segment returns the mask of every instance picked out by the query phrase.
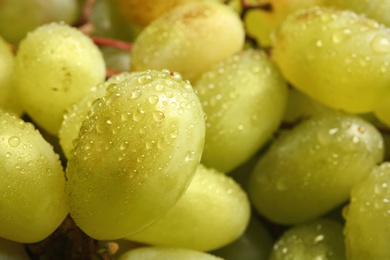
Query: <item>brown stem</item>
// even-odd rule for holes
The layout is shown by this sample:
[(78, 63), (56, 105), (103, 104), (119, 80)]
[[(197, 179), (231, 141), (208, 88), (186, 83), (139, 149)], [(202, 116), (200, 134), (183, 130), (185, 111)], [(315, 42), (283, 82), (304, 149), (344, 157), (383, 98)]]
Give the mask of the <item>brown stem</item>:
[(126, 51), (130, 51), (132, 48), (133, 47), (131, 43), (126, 42), (110, 38), (101, 37), (91, 36), (90, 38), (92, 39), (94, 43), (100, 46), (108, 46), (112, 47)]

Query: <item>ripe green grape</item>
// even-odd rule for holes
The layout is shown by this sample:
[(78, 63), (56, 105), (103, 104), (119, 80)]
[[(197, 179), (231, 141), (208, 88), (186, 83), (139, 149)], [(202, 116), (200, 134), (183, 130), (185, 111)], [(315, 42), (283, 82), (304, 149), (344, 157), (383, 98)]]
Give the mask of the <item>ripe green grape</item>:
[(389, 228), (390, 224), (390, 208), (389, 204), (390, 198), (390, 162), (385, 162), (376, 168), (362, 181), (352, 188), (350, 204), (345, 208), (344, 215), (346, 222), (344, 232), (346, 239), (346, 245), (347, 257), (352, 260), (379, 259), (390, 259), (390, 252), (388, 246), (388, 242), (390, 238)]
[(20, 119), (6, 112), (0, 111), (0, 173), (1, 177), (0, 188), (1, 193), (0, 200), (1, 209), (0, 214), (0, 237), (23, 243), (33, 243), (44, 239), (52, 233), (60, 224), (64, 219), (68, 212), (65, 193), (65, 179), (63, 170), (58, 155), (54, 153), (52, 146), (45, 141), (41, 135), (30, 123), (26, 123)]
[(314, 99), (331, 107), (353, 113), (360, 113), (369, 112), (384, 104), (390, 93), (390, 75), (389, 71), (390, 45), (390, 30), (374, 21), (358, 15), (350, 11), (343, 11), (331, 8), (319, 7), (315, 7), (301, 10), (286, 18), (276, 34), (273, 51), (273, 57), (281, 69), (284, 76), (295, 87)]
[(68, 163), (67, 172), (67, 186), (71, 215), (79, 227), (92, 238), (101, 239), (116, 239), (131, 235), (151, 224), (170, 210), (181, 196), (192, 178), (199, 163), (204, 144), (205, 127), (204, 116), (199, 100), (189, 83), (183, 80), (178, 73), (166, 71), (148, 71), (135, 73), (130, 78), (108, 87), (104, 97), (95, 101), (91, 108), (91, 112), (83, 123)]
[(377, 119), (379, 119), (379, 121), (389, 127), (390, 127), (390, 105), (387, 103), (380, 107), (375, 110), (374, 113)]
[(383, 140), (381, 134), (369, 123), (355, 116), (341, 113), (325, 113), (313, 117), (299, 124), (292, 130), (283, 134), (275, 141), (267, 152), (262, 156), (253, 172), (249, 182), (249, 194), (256, 209), (262, 214), (274, 222), (284, 224), (291, 224), (302, 223), (317, 218), (348, 200), (351, 188), (369, 174), (373, 167), (383, 159)]
[(91, 88), (89, 92), (80, 100), (69, 107), (64, 115), (64, 117), (58, 134), (61, 147), (66, 157), (69, 158), (72, 150), (74, 146), (73, 142), (78, 136), (81, 126), (83, 122), (87, 117), (89, 113), (94, 102), (98, 99), (104, 97), (106, 92), (106, 88), (112, 84), (116, 84), (132, 76), (132, 74), (124, 72), (118, 75), (113, 76), (109, 79), (103, 83)]
[(379, 22), (390, 28), (390, 18), (388, 14), (388, 11), (390, 7), (390, 0), (361, 0), (357, 1), (341, 0), (327, 0), (324, 2), (328, 5), (337, 6), (335, 7), (351, 10), (357, 13), (362, 14)]
[(215, 65), (201, 76), (194, 86), (197, 91), (207, 118), (206, 123), (206, 138), (202, 161), (206, 166), (218, 169), (223, 172), (229, 172), (250, 158), (271, 136), (273, 132), (277, 130), (283, 116), (287, 98), (287, 86), (279, 71), (264, 52), (256, 50), (246, 50), (234, 55)]
[(193, 179), (184, 194), (177, 203), (166, 215), (150, 226), (143, 230), (129, 237), (129, 240), (155, 245), (163, 246), (180, 247), (203, 251), (207, 251), (222, 247), (232, 242), (240, 237), (248, 225), (250, 213), (250, 205), (245, 192), (229, 177), (224, 174), (200, 165), (197, 170)]
[[(341, 224), (335, 221), (323, 218), (322, 219), (318, 219), (308, 223), (302, 224), (289, 228), (278, 240), (275, 244), (270, 258), (268, 260), (284, 260), (288, 259), (293, 260), (311, 260), (315, 259), (332, 260), (341, 260), (346, 259), (345, 254), (345, 250), (343, 232)], [(369, 260), (374, 258), (365, 258)]]
[(15, 113), (17, 115), (22, 115), (22, 109), (17, 96), (16, 93), (13, 82), (12, 83), (14, 60), (14, 56), (9, 45), (0, 36), (0, 97), (0, 107), (5, 110), (11, 112)]
[(32, 32), (20, 43), (15, 63), (15, 82), (20, 100), (27, 113), (33, 120), (37, 124), (53, 135), (57, 135), (65, 109), (84, 96), (92, 86), (104, 81), (105, 75), (105, 66), (103, 58), (99, 50), (88, 37), (76, 29), (64, 24), (59, 24), (53, 23), (51, 24), (43, 25)]
[(212, 255), (207, 253), (202, 252), (189, 249), (181, 248), (159, 247), (143, 247), (141, 248), (133, 249), (120, 256), (119, 260), (179, 260), (223, 260), (223, 259)]
[(238, 16), (233, 10), (222, 4), (211, 2), (196, 2), (174, 8), (148, 25), (138, 36), (135, 41), (131, 55), (131, 68), (136, 71), (141, 71), (149, 69), (167, 69), (181, 73), (184, 79), (190, 80), (192, 82), (198, 78), (200, 74), (213, 64), (241, 50), (244, 43), (244, 30), (241, 22)]
[(30, 258), (24, 249), (23, 244), (11, 241), (1, 238), (0, 239), (0, 259), (5, 260), (30, 260)]
[(24, 38), (28, 32), (32, 31), (33, 29), (46, 23), (63, 21), (68, 24), (71, 24), (76, 21), (79, 12), (77, 0), (2, 0), (0, 3), (0, 34), (8, 41), (14, 44), (18, 44), (20, 40)]

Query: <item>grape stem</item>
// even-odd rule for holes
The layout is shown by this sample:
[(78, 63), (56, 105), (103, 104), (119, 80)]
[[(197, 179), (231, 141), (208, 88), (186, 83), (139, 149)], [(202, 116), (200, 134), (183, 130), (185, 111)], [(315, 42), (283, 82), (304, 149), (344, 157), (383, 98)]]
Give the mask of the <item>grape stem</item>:
[(130, 51), (132, 48), (132, 44), (127, 42), (121, 41), (115, 39), (102, 37), (90, 36), (94, 43), (100, 46), (108, 46), (112, 47), (126, 51)]

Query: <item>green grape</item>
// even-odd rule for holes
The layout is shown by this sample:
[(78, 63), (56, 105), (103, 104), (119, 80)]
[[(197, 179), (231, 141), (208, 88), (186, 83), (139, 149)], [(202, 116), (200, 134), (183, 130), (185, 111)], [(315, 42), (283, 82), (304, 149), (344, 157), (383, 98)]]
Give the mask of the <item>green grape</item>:
[(135, 249), (131, 250), (120, 256), (119, 260), (185, 260), (223, 260), (223, 259), (212, 255), (207, 253), (202, 252), (189, 249), (181, 248), (159, 247), (142, 247)]
[(380, 107), (380, 108), (375, 109), (374, 113), (377, 119), (379, 119), (379, 121), (388, 127), (390, 127), (390, 105), (386, 104), (385, 105)]
[(20, 119), (10, 114), (0, 111), (0, 173), (1, 177), (0, 188), (1, 195), (0, 200), (1, 209), (0, 214), (0, 237), (19, 242), (26, 243), (33, 243), (44, 239), (52, 233), (61, 223), (65, 218), (68, 212), (65, 193), (65, 179), (63, 170), (58, 155), (54, 153), (52, 146), (45, 141), (41, 135), (30, 123), (26, 123)]
[(362, 181), (353, 187), (351, 194), (351, 200), (349, 206), (345, 207), (344, 216), (346, 220), (346, 225), (344, 231), (346, 243), (347, 258), (351, 260), (382, 259), (390, 259), (390, 253), (388, 245), (388, 241), (390, 241), (390, 235), (389, 231), (390, 221), (389, 217), (390, 213), (390, 162), (385, 162), (376, 168)]
[(44, 24), (52, 22), (58, 22), (62, 21), (68, 24), (71, 24), (76, 21), (79, 12), (77, 0), (0, 0), (0, 34), (8, 41), (14, 44), (18, 44), (20, 40), (24, 38), (28, 32)]
[[(302, 224), (289, 228), (278, 240), (275, 244), (270, 258), (268, 260), (342, 260), (346, 259), (344, 242), (343, 229), (341, 225), (338, 222), (323, 218), (322, 219), (318, 219), (311, 222)], [(369, 260), (374, 258), (365, 258)]]
[(27, 114), (32, 118), (34, 122), (53, 135), (57, 135), (65, 109), (84, 96), (92, 86), (104, 81), (105, 75), (105, 66), (103, 58), (99, 50), (88, 37), (76, 29), (64, 24), (53, 24), (43, 25), (32, 32), (20, 43), (15, 63), (15, 82), (20, 100)]
[(272, 46), (272, 37), (274, 32), (288, 15), (300, 9), (306, 8), (318, 5), (322, 5), (325, 0), (258, 0), (253, 2), (257, 4), (269, 4), (273, 7), (271, 11), (266, 11), (259, 9), (255, 9), (248, 12), (244, 20), (248, 34), (256, 39), (257, 43), (261, 46)]
[(218, 169), (223, 172), (229, 172), (250, 158), (271, 136), (273, 132), (277, 130), (282, 118), (287, 100), (287, 87), (285, 82), (278, 70), (263, 51), (253, 50), (245, 50), (228, 58), (221, 62), (216, 64), (209, 70), (205, 72), (195, 84), (194, 87), (197, 91), (207, 118), (206, 123), (206, 138), (202, 161), (206, 166)]
[(224, 59), (242, 49), (244, 42), (244, 30), (241, 22), (238, 16), (235, 12), (225, 5), (212, 2), (195, 2), (195, 3), (183, 5), (173, 9), (157, 19), (150, 24), (139, 34), (134, 43), (133, 49), (131, 53), (131, 66), (132, 70), (139, 71), (150, 69), (167, 69), (181, 73), (184, 79), (195, 81), (199, 75), (213, 64)]
[(253, 215), (247, 228), (243, 235), (238, 239), (226, 246), (210, 253), (214, 255), (219, 256), (226, 259), (233, 260), (265, 260), (269, 258), (269, 255), (272, 249), (273, 242), (271, 237), (269, 233), (265, 228), (261, 222)]
[(69, 158), (71, 154), (71, 150), (74, 148), (73, 141), (77, 138), (83, 121), (86, 119), (94, 101), (105, 96), (106, 88), (112, 84), (116, 84), (132, 76), (132, 74), (124, 72), (118, 75), (112, 77), (103, 83), (99, 84), (91, 89), (83, 98), (68, 108), (65, 114), (58, 134), (61, 147), (66, 157)]
[(30, 259), (25, 250), (24, 249), (23, 245), (20, 243), (15, 242), (0, 238), (0, 259), (3, 260), (28, 260)]
[(5, 110), (12, 112), (19, 116), (22, 114), (22, 109), (15, 91), (14, 84), (12, 83), (14, 60), (14, 56), (10, 48), (7, 43), (0, 36), (0, 97), (0, 107)]
[(390, 7), (390, 0), (361, 0), (357, 1), (341, 0), (327, 0), (324, 2), (328, 5), (330, 5), (345, 9), (351, 10), (357, 13), (362, 14), (379, 22), (390, 28), (390, 18), (388, 14), (388, 11)]
[(67, 188), (71, 214), (76, 223), (86, 234), (96, 239), (116, 239), (131, 235), (141, 230), (168, 212), (176, 203), (187, 187), (199, 163), (204, 143), (205, 128), (204, 115), (198, 98), (189, 83), (181, 78), (180, 74), (167, 71), (147, 71), (134, 73), (132, 77), (108, 87), (104, 97), (95, 101), (91, 108), (91, 112), (83, 123), (67, 166)]
[(147, 228), (127, 238), (130, 240), (149, 244), (162, 246), (181, 247), (203, 251), (207, 251), (222, 247), (232, 242), (240, 237), (248, 225), (250, 214), (250, 205), (245, 192), (230, 178), (224, 174), (200, 165), (197, 170), (193, 179), (184, 194), (173, 208), (163, 217)]
[(294, 88), (289, 88), (288, 96), (288, 100), (283, 119), (284, 122), (291, 123), (297, 122), (303, 119), (305, 119), (320, 113), (324, 113), (332, 111), (333, 109), (311, 98)]
[(335, 208), (349, 198), (351, 188), (369, 174), (372, 168), (383, 159), (383, 139), (379, 132), (369, 123), (358, 117), (341, 113), (327, 113), (315, 116), (299, 124), (292, 130), (283, 134), (275, 141), (267, 152), (261, 157), (252, 174), (249, 183), (249, 194), (256, 209), (266, 217), (276, 223), (285, 224), (296, 224), (314, 219)]
[(331, 107), (353, 113), (362, 113), (371, 111), (385, 103), (390, 93), (390, 75), (389, 71), (390, 45), (390, 30), (374, 21), (358, 15), (350, 11), (343, 11), (335, 9), (322, 7), (315, 7), (298, 11), (285, 20), (276, 34), (273, 52), (273, 57), (279, 66), (286, 79), (292, 83), (295, 87), (314, 99)]

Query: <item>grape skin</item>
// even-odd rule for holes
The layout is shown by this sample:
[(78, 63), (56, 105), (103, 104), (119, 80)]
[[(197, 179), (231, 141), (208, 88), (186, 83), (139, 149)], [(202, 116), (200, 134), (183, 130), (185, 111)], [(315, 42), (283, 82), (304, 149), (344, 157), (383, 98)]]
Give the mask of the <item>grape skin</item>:
[(244, 42), (244, 33), (243, 26), (237, 14), (232, 10), (222, 4), (211, 2), (196, 2), (174, 8), (149, 24), (138, 36), (135, 41), (131, 55), (131, 68), (135, 71), (141, 71), (149, 69), (167, 69), (181, 73), (184, 79), (190, 80), (193, 83), (200, 75), (204, 71), (214, 63), (224, 59), (236, 52), (242, 49)]
[(383, 139), (377, 129), (367, 122), (357, 117), (342, 113), (334, 113), (330, 112), (313, 117), (301, 123), (289, 132), (282, 134), (259, 160), (249, 180), (249, 194), (253, 204), (258, 211), (273, 222), (283, 224), (297, 224), (317, 218), (346, 201), (353, 186), (367, 176), (374, 166), (383, 160)]
[(63, 170), (58, 155), (54, 153), (52, 146), (45, 141), (41, 135), (30, 123), (26, 123), (20, 119), (6, 112), (0, 111), (0, 172), (2, 181), (0, 183), (0, 190), (3, 194), (0, 198), (0, 204), (3, 208), (0, 212), (0, 236), (7, 239), (23, 243), (34, 243), (42, 240), (49, 236), (61, 223), (65, 218), (68, 213), (68, 207), (65, 194), (65, 179)]
[(287, 86), (278, 69), (268, 58), (264, 52), (255, 50), (245, 50), (229, 57), (213, 66), (210, 70), (206, 71), (194, 85), (200, 99), (206, 115), (206, 137), (205, 146), (202, 157), (202, 163), (209, 167), (215, 168), (222, 172), (229, 172), (247, 160), (269, 140), (271, 136), (278, 127), (282, 119), (287, 100)]
[(53, 135), (57, 135), (60, 127), (64, 112), (69, 106), (83, 97), (89, 90), (93, 86), (104, 81), (105, 75), (105, 64), (102, 55), (99, 50), (88, 37), (76, 29), (64, 24), (54, 23), (41, 26), (32, 32), (20, 43), (15, 62), (14, 79), (18, 95), (23, 107), (28, 115), (32, 118), (34, 122)]
[[(199, 165), (193, 179), (184, 194), (177, 203), (166, 215), (150, 226), (143, 230), (127, 238), (129, 240), (162, 246), (180, 247), (203, 251), (209, 251), (226, 245), (236, 240), (244, 231), (248, 225), (250, 213), (250, 205), (246, 193), (229, 177), (222, 173), (207, 168), (202, 165)], [(207, 211), (207, 217), (203, 216)]]
[(96, 239), (116, 239), (131, 235), (143, 229), (158, 219), (174, 206), (187, 187), (199, 163), (204, 144), (205, 125), (203, 112), (199, 101), (190, 84), (182, 79), (179, 74), (167, 71), (147, 71), (135, 73), (131, 78), (116, 84), (112, 84), (107, 89), (105, 97), (94, 102), (88, 117), (83, 123), (68, 163), (67, 172), (67, 188), (72, 217), (80, 228), (90, 236)]
[(315, 7), (301, 10), (286, 18), (276, 33), (273, 51), (273, 58), (280, 68), (284, 76), (292, 85), (312, 98), (331, 107), (353, 113), (361, 113), (370, 112), (383, 105), (390, 94), (390, 78), (389, 69), (390, 47), (387, 43), (390, 39), (390, 30), (374, 21), (358, 15), (352, 12), (323, 7)]

